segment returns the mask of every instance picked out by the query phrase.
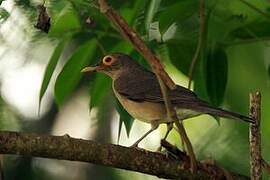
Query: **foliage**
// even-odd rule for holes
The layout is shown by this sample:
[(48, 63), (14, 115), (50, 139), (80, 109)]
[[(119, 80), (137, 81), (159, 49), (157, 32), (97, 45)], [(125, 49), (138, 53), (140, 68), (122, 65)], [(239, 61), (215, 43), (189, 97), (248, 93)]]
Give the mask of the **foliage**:
[(0, 8), (0, 22), (4, 21), (9, 17), (9, 13), (3, 8)]
[[(238, 71), (233, 71), (235, 67), (231, 64), (246, 64), (245, 59), (241, 59), (239, 54), (246, 55), (243, 53), (235, 54), (237, 47), (242, 48), (252, 42), (262, 42), (270, 37), (270, 22), (269, 14), (270, 4), (266, 1), (251, 1), (253, 8), (242, 2), (237, 0), (224, 1), (220, 0), (207, 0), (205, 10), (205, 31), (203, 35), (203, 42), (195, 68), (193, 79), (195, 92), (203, 99), (208, 101), (215, 106), (229, 105), (240, 112), (247, 112), (242, 108), (238, 108), (229, 96), (228, 92), (241, 94), (240, 90), (233, 91), (230, 85), (235, 82), (233, 76), (238, 76)], [(99, 12), (95, 1), (83, 0), (52, 0), (45, 3), (51, 17), (52, 25), (48, 35), (51, 40), (58, 42), (51, 56), (45, 71), (39, 99), (41, 101), (59, 61), (65, 63), (58, 76), (55, 85), (55, 100), (60, 107), (79, 85), (82, 78), (80, 71), (86, 65), (96, 63), (96, 59), (101, 58), (101, 52), (121, 52), (129, 54), (143, 65), (147, 66), (144, 60), (132, 47), (129, 43), (124, 40), (114, 26)], [(196, 49), (198, 41), (200, 23), (199, 18), (199, 0), (155, 0), (147, 1), (141, 0), (127, 1), (115, 0), (110, 3), (143, 38), (149, 47), (160, 56), (165, 65), (172, 65), (178, 70), (178, 74), (188, 75), (190, 65)], [(110, 79), (102, 75), (93, 75), (94, 79), (90, 79), (89, 88), (89, 95), (91, 99), (91, 107), (102, 108), (101, 100), (105, 98), (110, 90)], [(123, 122), (129, 135), (133, 120), (116, 102), (117, 109), (120, 114), (120, 128)], [(240, 125), (236, 129), (240, 134), (237, 140), (242, 141), (247, 128)], [(8, 17), (8, 12), (0, 7), (0, 22)], [(227, 164), (225, 154), (219, 153), (221, 163)], [(205, 142), (212, 140), (216, 134), (212, 130)], [(70, 51), (71, 55), (67, 57), (61, 57), (66, 51)], [(253, 90), (254, 86), (245, 83), (249, 90)], [(238, 81), (232, 85), (236, 88), (240, 85)], [(264, 72), (269, 73), (269, 63)], [(238, 101), (247, 101), (247, 95), (242, 99)], [(239, 106), (247, 106), (247, 103), (239, 103)], [(248, 172), (245, 164), (242, 172)], [(246, 158), (238, 164), (246, 163)], [(205, 152), (202, 146), (200, 153)], [(239, 73), (244, 70), (239, 67)], [(223, 130), (228, 134), (233, 132)], [(237, 153), (248, 152), (240, 150)], [(209, 123), (212, 128), (216, 126)], [(33, 11), (32, 7), (27, 11)]]

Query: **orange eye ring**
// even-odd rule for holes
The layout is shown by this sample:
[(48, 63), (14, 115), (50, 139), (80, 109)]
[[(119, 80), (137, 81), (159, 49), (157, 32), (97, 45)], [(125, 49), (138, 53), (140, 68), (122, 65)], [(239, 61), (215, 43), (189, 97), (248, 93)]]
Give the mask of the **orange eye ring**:
[(105, 56), (102, 61), (103, 63), (103, 64), (107, 65), (111, 65), (114, 61), (114, 58), (113, 57), (108, 55), (109, 56)]

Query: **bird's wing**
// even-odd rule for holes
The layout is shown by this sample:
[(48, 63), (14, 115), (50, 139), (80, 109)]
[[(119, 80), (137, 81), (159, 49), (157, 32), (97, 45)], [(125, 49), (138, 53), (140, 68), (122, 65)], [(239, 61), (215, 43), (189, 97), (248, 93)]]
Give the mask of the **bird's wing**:
[[(132, 77), (128, 76), (115, 80), (114, 85), (114, 89), (121, 95), (131, 100), (139, 102), (147, 101), (150, 102), (164, 103), (164, 102), (158, 81), (155, 75), (150, 73), (148, 74), (140, 74), (140, 79), (133, 76)], [(226, 117), (236, 119), (240, 119), (248, 122), (252, 122), (252, 118), (244, 116), (237, 113), (232, 112), (218, 108), (210, 106), (207, 102), (202, 100), (197, 97), (195, 93), (188, 89), (177, 85), (176, 89), (168, 91), (169, 95), (171, 101), (174, 106), (179, 108), (190, 109), (200, 112), (210, 114), (216, 116)]]
[[(114, 83), (114, 87), (117, 92), (121, 95), (124, 96), (129, 99), (132, 100), (140, 102), (144, 101), (153, 102), (162, 102), (164, 101), (162, 95), (158, 81), (156, 77), (153, 73), (149, 72), (145, 73), (147, 74), (140, 75), (140, 79), (132, 77), (133, 78), (128, 78), (127, 76), (123, 78), (118, 78)], [(198, 99), (196, 95), (190, 90), (180, 86), (177, 86), (177, 88), (173, 90), (169, 90), (169, 95), (170, 99), (173, 104), (181, 104), (185, 106), (185, 104), (190, 104), (201, 101), (202, 100)]]

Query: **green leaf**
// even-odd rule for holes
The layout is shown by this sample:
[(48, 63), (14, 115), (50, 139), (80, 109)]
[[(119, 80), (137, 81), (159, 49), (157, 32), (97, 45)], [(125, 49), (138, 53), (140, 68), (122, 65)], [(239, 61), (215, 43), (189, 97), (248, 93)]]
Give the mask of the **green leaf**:
[(132, 57), (133, 61), (134, 60), (139, 63), (139, 64), (143, 66), (147, 69), (150, 70), (151, 68), (149, 64), (147, 62), (143, 57), (142, 55), (137, 52), (139, 51), (134, 50), (128, 54)]
[[(116, 102), (116, 108), (120, 116), (120, 122), (121, 124), (124, 123), (126, 129), (127, 135), (128, 137), (130, 132), (130, 131), (134, 121), (134, 119), (122, 106), (119, 102), (118, 100), (114, 101)], [(119, 129), (118, 135), (118, 139), (120, 134), (121, 129)], [(120, 125), (119, 125), (120, 127), (122, 126)]]
[(58, 76), (56, 81), (55, 88), (55, 94), (56, 102), (59, 106), (63, 104), (66, 98), (74, 89), (78, 83), (82, 75), (82, 73), (80, 72), (82, 68), (88, 64), (92, 59), (95, 54), (96, 48), (96, 40), (92, 39), (91, 40), (85, 43), (76, 49), (74, 53), (67, 62)]
[(158, 41), (156, 42), (161, 42), (161, 34), (159, 28), (159, 22), (157, 21), (150, 23), (149, 32), (148, 30), (149, 41), (154, 40)]
[(111, 51), (114, 52), (122, 52), (129, 53), (133, 50), (133, 46), (127, 41), (122, 41), (118, 43), (112, 47)]
[(142, 0), (136, 0), (134, 3), (131, 13), (130, 22), (128, 23), (132, 26), (137, 25), (135, 24), (140, 24), (140, 19), (139, 15), (142, 14), (140, 15), (144, 15), (143, 12), (146, 6), (147, 2), (148, 1)]
[(90, 84), (90, 95), (91, 99), (90, 104), (90, 108), (99, 106), (102, 101), (103, 98), (110, 92), (111, 84), (111, 80), (107, 75), (101, 74), (96, 74), (96, 76), (94, 82)]
[(166, 7), (163, 7), (162, 11), (158, 13), (156, 21), (157, 20), (158, 20), (160, 24), (160, 28), (162, 32), (166, 29), (172, 24), (186, 19), (191, 16), (198, 11), (199, 8), (198, 7), (199, 2), (196, 0), (182, 0), (175, 3), (173, 3), (173, 4)]
[(231, 35), (235, 37), (233, 38), (248, 39), (252, 39), (268, 37), (267, 38), (270, 36), (270, 25), (269, 21), (257, 21), (252, 23), (251, 23), (247, 25), (237, 29), (236, 30), (231, 32)]
[(210, 101), (213, 105), (218, 106), (223, 102), (225, 92), (227, 81), (228, 71), (228, 67), (227, 56), (225, 50), (219, 47), (216, 48), (212, 50), (213, 51), (208, 52), (206, 64), (206, 77), (207, 91)]
[(41, 87), (39, 97), (39, 110), (40, 108), (40, 104), (43, 96), (46, 91), (51, 78), (56, 66), (59, 59), (65, 46), (67, 42), (67, 39), (63, 39), (63, 40), (59, 42), (59, 43), (56, 47), (50, 59), (45, 71)]
[(158, 55), (160, 58), (163, 64), (170, 63), (171, 59), (170, 61), (170, 56), (168, 46), (164, 43), (160, 44), (159, 45), (159, 46), (157, 50), (158, 54)]
[(209, 97), (207, 92), (206, 73), (206, 57), (204, 51), (201, 51), (194, 69), (193, 77), (194, 83), (194, 92), (202, 99), (206, 101), (209, 101)]
[(167, 40), (173, 39), (173, 38), (175, 35), (177, 31), (177, 27), (176, 23), (174, 23), (170, 25), (167, 30), (163, 33), (162, 37), (162, 41), (165, 42), (169, 41)]
[(194, 53), (196, 49), (196, 43), (188, 41), (185, 42), (176, 44), (172, 43), (168, 44), (168, 49), (171, 61), (173, 65), (183, 73), (188, 76), (189, 69), (193, 56)]
[(145, 21), (145, 29), (148, 30), (150, 26), (150, 24), (151, 24), (156, 13), (157, 12), (160, 5), (161, 0), (151, 0), (151, 1), (148, 8)]
[(52, 25), (50, 29), (49, 34), (54, 36), (55, 35), (60, 35), (64, 33), (71, 32), (73, 32), (80, 29), (81, 27), (80, 20), (78, 15), (74, 9), (70, 4), (67, 4), (54, 20), (52, 17)]
[(4, 21), (10, 16), (9, 12), (5, 9), (1, 7), (0, 8), (0, 23)]

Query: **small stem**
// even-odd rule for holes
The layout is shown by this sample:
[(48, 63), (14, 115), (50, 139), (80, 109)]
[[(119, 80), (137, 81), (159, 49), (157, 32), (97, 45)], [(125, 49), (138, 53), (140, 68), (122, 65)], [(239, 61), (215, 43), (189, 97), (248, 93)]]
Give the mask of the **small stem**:
[(262, 165), (265, 171), (270, 175), (270, 164), (268, 164), (263, 158), (262, 161)]
[(262, 178), (262, 174), (261, 149), (261, 143), (260, 124), (260, 116), (261, 96), (259, 92), (254, 93), (256, 94), (250, 94), (250, 118), (251, 116), (254, 120), (254, 123), (251, 123), (250, 126), (250, 164), (251, 168), (250, 171), (251, 179), (254, 180), (259, 180)]
[(96, 37), (97, 45), (101, 51), (104, 56), (105, 54), (106, 56), (107, 52), (104, 47)]
[(267, 13), (261, 10), (252, 4), (250, 3), (245, 0), (238, 0), (240, 1), (255, 11), (260, 14), (264, 17), (268, 19), (269, 21), (270, 19), (270, 14)]
[(198, 41), (197, 47), (190, 66), (188, 75), (189, 77), (188, 88), (190, 90), (193, 77), (194, 70), (198, 57), (200, 53), (203, 41), (203, 36), (205, 29), (205, 2), (204, 0), (200, 0), (200, 25)]

